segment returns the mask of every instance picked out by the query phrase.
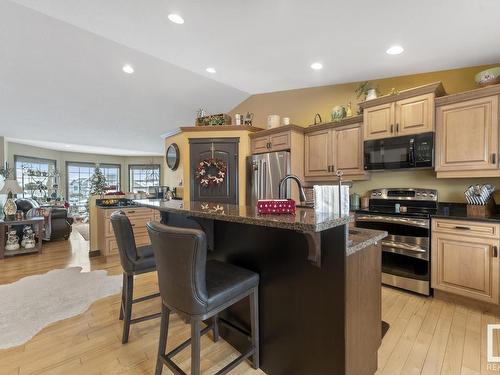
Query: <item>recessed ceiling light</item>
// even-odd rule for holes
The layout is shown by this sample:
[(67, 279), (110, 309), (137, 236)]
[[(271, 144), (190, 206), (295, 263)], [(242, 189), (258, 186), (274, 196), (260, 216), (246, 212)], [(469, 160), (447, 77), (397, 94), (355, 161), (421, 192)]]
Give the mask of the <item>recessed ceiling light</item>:
[(124, 65), (122, 69), (124, 73), (130, 74), (134, 73), (134, 69), (131, 65), (127, 64), (125, 65)]
[(398, 45), (393, 45), (395, 46), (392, 46), (386, 50), (386, 53), (390, 55), (397, 55), (402, 53), (403, 51), (404, 53), (404, 49), (402, 46)]
[(64, 146), (67, 148), (71, 148), (71, 145), (67, 144)]
[(215, 74), (216, 72), (215, 68), (211, 67), (207, 67), (206, 70), (208, 73)]
[(320, 62), (316, 62), (310, 65), (310, 67), (314, 70), (320, 70), (324, 67), (323, 66)]
[(179, 15), (173, 13), (168, 15), (168, 19), (172, 22), (178, 24), (182, 24), (184, 23), (184, 19)]

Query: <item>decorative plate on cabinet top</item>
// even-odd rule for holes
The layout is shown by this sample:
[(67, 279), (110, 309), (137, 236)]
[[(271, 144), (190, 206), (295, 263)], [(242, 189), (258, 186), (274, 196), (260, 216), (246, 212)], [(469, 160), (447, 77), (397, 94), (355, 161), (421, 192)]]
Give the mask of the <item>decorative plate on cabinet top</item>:
[(493, 68), (487, 69), (476, 74), (475, 79), (476, 84), (481, 87), (487, 86), (500, 83), (500, 67), (495, 67)]

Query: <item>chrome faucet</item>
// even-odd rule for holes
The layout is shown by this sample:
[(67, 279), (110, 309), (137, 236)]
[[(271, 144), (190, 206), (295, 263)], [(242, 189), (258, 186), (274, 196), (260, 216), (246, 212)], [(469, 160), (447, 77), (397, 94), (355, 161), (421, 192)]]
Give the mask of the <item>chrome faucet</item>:
[(297, 184), (299, 189), (299, 198), (301, 203), (305, 203), (306, 201), (306, 197), (302, 184), (301, 180), (295, 175), (289, 174), (291, 175), (286, 175), (281, 181), (280, 180), (278, 193), (279, 199), (286, 199), (286, 193), (285, 184), (288, 179), (292, 179), (292, 180), (296, 181)]

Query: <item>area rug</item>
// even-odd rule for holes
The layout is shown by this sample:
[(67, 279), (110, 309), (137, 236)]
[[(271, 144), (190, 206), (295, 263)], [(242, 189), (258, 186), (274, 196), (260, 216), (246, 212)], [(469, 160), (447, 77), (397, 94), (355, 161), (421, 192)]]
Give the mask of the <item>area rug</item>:
[(86, 273), (82, 273), (80, 267), (57, 269), (42, 275), (29, 276), (10, 284), (0, 285), (0, 350), (20, 345), (28, 341), (46, 326), (52, 323), (75, 316), (84, 312), (97, 300), (120, 292), (122, 284), (122, 276), (108, 276), (106, 270), (99, 270)]
[(88, 241), (90, 240), (89, 229), (89, 224), (79, 224), (75, 225), (75, 223), (73, 226), (74, 230), (78, 232), (84, 239), (84, 240)]

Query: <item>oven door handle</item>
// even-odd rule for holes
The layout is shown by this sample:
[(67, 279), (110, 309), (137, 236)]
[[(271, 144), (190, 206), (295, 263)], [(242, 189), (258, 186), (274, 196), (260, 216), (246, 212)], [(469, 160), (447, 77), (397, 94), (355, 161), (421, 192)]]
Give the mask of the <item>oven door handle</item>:
[(402, 218), (398, 217), (382, 216), (361, 215), (356, 217), (356, 221), (365, 222), (374, 222), (389, 223), (393, 223), (418, 227), (425, 228), (429, 228), (429, 220), (425, 219), (420, 219)]
[(407, 250), (417, 252), (426, 253), (427, 251), (419, 246), (402, 243), (384, 240), (381, 241), (382, 246), (385, 246), (398, 249)]

